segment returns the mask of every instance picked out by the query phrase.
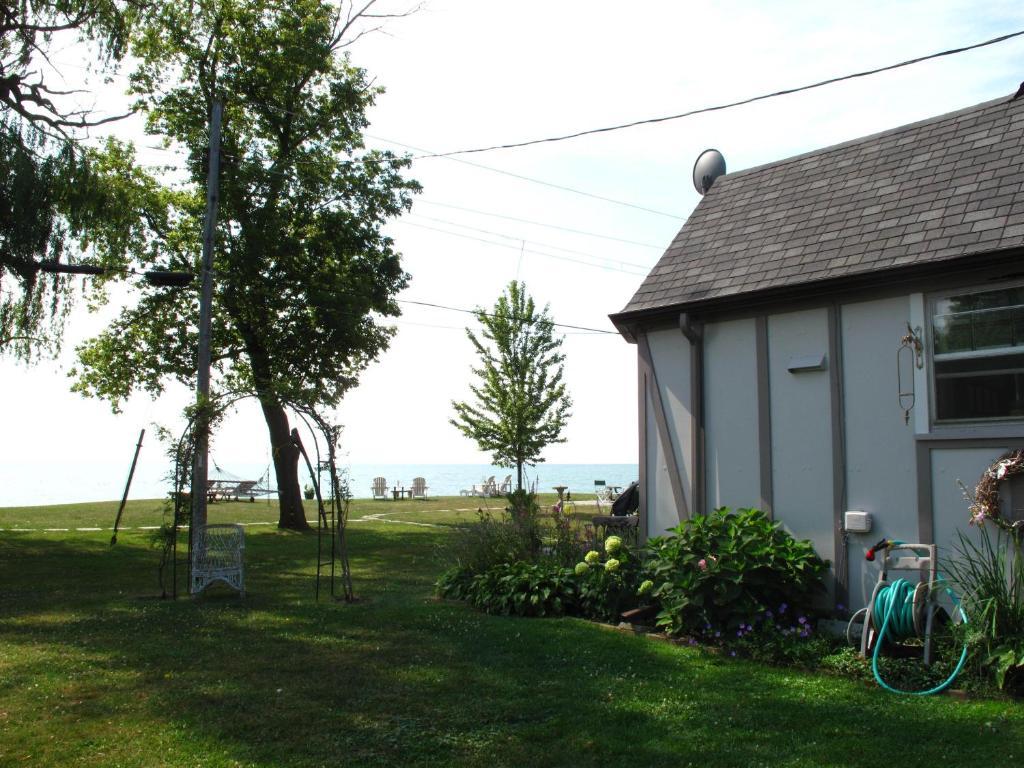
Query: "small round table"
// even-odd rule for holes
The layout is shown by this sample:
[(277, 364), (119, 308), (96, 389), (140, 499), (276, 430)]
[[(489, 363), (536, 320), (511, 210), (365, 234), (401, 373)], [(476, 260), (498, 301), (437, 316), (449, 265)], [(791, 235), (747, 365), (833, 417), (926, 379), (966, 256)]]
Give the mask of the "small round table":
[(568, 488), (568, 486), (562, 485), (557, 485), (552, 488), (557, 492), (559, 499), (560, 503), (564, 501), (564, 496), (565, 492)]

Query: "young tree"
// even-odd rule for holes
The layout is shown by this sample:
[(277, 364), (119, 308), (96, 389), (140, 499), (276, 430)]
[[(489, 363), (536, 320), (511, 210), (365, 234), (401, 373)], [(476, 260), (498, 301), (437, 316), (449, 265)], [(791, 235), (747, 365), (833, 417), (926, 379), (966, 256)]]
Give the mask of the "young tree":
[(469, 386), (477, 402), (451, 402), (456, 414), (449, 422), (476, 442), (481, 450), (492, 452), (492, 460), (495, 465), (517, 468), (517, 489), (523, 488), (523, 465), (542, 462), (541, 451), (549, 444), (566, 442), (560, 434), (570, 415), (571, 401), (563, 381), (564, 354), (559, 351), (563, 338), (556, 337), (547, 306), (539, 313), (523, 282), (512, 281), (489, 313), (479, 307), (475, 312), (482, 329), (482, 340), (468, 327), (467, 334), (483, 366), (471, 369), (478, 382)]
[[(362, 135), (368, 110), (380, 92), (343, 52), (354, 37), (360, 10), (325, 0), (198, 0), (189, 4), (166, 2), (133, 52), (142, 62), (133, 78), (152, 131), (186, 148), (194, 198), (180, 209), (180, 239), (168, 241), (156, 265), (179, 269), (198, 262), (210, 108), (214, 95), (222, 94), (225, 100), (212, 329), (214, 390), (249, 393), (258, 398), (268, 429), (280, 500), (280, 528), (307, 529), (298, 474), (299, 451), (291, 440), (287, 407), (319, 411), (336, 406), (361, 371), (386, 348), (394, 330), (378, 319), (400, 314), (394, 297), (408, 282), (392, 240), (380, 232), (384, 221), (407, 210), (418, 185), (400, 174), (409, 161), (386, 152), (364, 151)], [(136, 388), (158, 394), (170, 379), (193, 386), (196, 366), (198, 299), (194, 292), (149, 291), (136, 306), (125, 310), (107, 331), (80, 348), (79, 391), (118, 402)]]

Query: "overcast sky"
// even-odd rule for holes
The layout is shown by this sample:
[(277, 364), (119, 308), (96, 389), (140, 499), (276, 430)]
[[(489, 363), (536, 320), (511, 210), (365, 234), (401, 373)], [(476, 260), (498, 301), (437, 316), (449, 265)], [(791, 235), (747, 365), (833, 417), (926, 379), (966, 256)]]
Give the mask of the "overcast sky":
[[(885, 65), (1024, 29), (1024, 6), (1019, 2), (634, 2), (427, 0), (420, 11), (355, 44), (351, 57), (387, 89), (372, 113), (367, 144), (401, 150), (403, 145), (439, 152), (525, 140), (667, 115)], [(417, 160), (411, 172), (424, 186), (411, 214), (389, 225), (412, 279), (401, 299), (468, 308), (491, 305), (509, 280), (520, 278), (540, 303), (549, 303), (556, 322), (612, 331), (607, 315), (622, 308), (699, 200), (690, 178), (694, 158), (705, 148), (717, 147), (732, 172), (1011, 94), (1024, 78), (1024, 38), (892, 72), (707, 115), (537, 146), (464, 156), (472, 164), (443, 158)], [(448, 424), (451, 399), (466, 396), (473, 355), (463, 330), (469, 316), (405, 303), (394, 344), (365, 374), (336, 415), (345, 428), (342, 449), (352, 463), (485, 463), (488, 459)], [(189, 393), (175, 389), (157, 403), (138, 396), (115, 417), (107, 405), (69, 393), (67, 376), (76, 342), (103, 326), (103, 315), (73, 314), (63, 357), (28, 369), (0, 360), (7, 412), (0, 452), (0, 507), (8, 484), (33, 483), (40, 472), (87, 460), (120, 485), (139, 429), (153, 422), (174, 425)], [(615, 335), (573, 332), (565, 336), (567, 382), (575, 403), (564, 443), (546, 450), (546, 459), (560, 464), (637, 461), (636, 349)], [(268, 462), (267, 431), (255, 406), (246, 406), (224, 423), (213, 453), (220, 466)], [(174, 162), (130, 123), (116, 130), (138, 138), (143, 163)]]

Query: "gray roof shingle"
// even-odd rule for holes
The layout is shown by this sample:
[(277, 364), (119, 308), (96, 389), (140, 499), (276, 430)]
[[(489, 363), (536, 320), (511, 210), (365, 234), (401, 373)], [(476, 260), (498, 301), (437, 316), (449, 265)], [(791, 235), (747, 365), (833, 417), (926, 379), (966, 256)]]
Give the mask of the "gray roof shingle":
[(621, 314), (641, 313), (772, 289), (867, 273), (873, 270), (926, 263), (1024, 245), (1024, 99), (1001, 98), (969, 108), (799, 156), (720, 177), (704, 197)]

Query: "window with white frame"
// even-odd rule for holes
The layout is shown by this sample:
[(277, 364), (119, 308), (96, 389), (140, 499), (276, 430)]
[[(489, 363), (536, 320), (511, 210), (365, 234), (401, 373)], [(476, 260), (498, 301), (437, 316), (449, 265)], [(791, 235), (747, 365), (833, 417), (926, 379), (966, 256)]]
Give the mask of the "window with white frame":
[(938, 422), (971, 421), (1024, 418), (1024, 285), (938, 297), (933, 300), (931, 321), (934, 386), (934, 417)]

